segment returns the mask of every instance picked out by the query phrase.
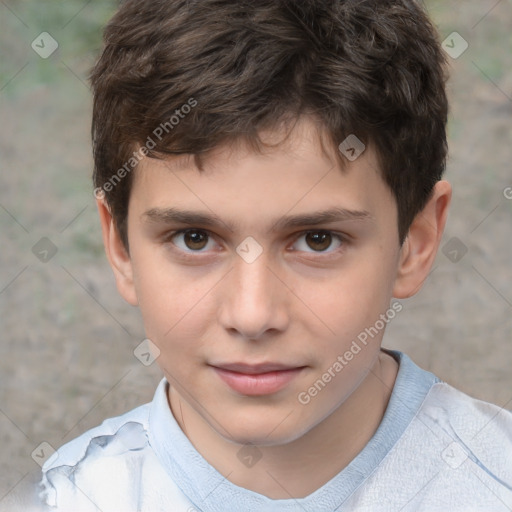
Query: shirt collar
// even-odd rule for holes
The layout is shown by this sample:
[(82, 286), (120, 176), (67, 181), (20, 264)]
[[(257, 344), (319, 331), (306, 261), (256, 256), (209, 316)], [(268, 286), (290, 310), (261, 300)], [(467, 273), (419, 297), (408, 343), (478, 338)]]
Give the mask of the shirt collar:
[(202, 457), (182, 431), (175, 419), (169, 405), (167, 395), (168, 383), (165, 378), (160, 382), (150, 407), (149, 420), (149, 433), (150, 443), (161, 463), (187, 498), (202, 512), (231, 512), (264, 510), (268, 512), (294, 512), (298, 510), (336, 510), (376, 468), (402, 435), (417, 412), (433, 384), (439, 381), (434, 375), (417, 367), (405, 354), (396, 351), (384, 350), (399, 362), (399, 369), (393, 390), (382, 421), (374, 435), (360, 453), (354, 458), (350, 464), (323, 486), (311, 494), (303, 498), (274, 500), (260, 494), (233, 484), (223, 476)]

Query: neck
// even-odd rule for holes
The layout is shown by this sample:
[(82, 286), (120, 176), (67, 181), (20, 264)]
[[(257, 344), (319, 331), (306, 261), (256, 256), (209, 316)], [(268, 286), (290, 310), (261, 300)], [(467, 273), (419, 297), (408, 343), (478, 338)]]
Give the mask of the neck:
[(399, 366), (392, 357), (381, 352), (372, 369), (354, 392), (331, 414), (303, 436), (285, 445), (269, 446), (257, 446), (263, 456), (257, 464), (249, 468), (239, 468), (235, 471), (231, 462), (241, 446), (223, 438), (206, 423), (178, 394), (171, 386), (169, 394), (169, 402), (175, 418), (182, 429), (196, 449), (212, 466), (234, 484), (274, 499), (303, 498), (320, 488), (348, 465), (366, 445), (378, 428), (388, 403)]

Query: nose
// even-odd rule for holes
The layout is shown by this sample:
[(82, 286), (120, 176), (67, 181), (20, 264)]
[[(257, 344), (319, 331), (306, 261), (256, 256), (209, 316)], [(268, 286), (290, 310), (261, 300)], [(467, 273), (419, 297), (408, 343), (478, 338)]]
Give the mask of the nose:
[(234, 334), (246, 340), (257, 340), (262, 338), (267, 334), (285, 331), (289, 322), (289, 308), (291, 292), (275, 270), (271, 268), (270, 263), (264, 252), (250, 264), (240, 257), (235, 258), (234, 267), (228, 274), (223, 285), (223, 297), (220, 310), (220, 321), (224, 328)]

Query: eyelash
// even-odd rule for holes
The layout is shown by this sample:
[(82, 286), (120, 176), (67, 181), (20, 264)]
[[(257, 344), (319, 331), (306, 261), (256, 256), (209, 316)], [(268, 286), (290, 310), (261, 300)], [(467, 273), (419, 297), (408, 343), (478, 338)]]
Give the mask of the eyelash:
[[(313, 230), (309, 229), (298, 233), (296, 240), (308, 234), (328, 234), (339, 241), (340, 245), (338, 248), (330, 251), (293, 251), (296, 252), (305, 252), (308, 254), (320, 255), (324, 259), (337, 254), (344, 249), (349, 240), (347, 236), (340, 233), (322, 229)], [(165, 236), (164, 243), (171, 244), (176, 247), (172, 240), (179, 235), (191, 232), (197, 232), (206, 234), (209, 240), (216, 237), (212, 233), (205, 229), (193, 228), (186, 228), (169, 233)], [(175, 249), (187, 258), (197, 258), (196, 254), (198, 255), (203, 254), (204, 250), (196, 251), (191, 250), (185, 251), (179, 248)]]

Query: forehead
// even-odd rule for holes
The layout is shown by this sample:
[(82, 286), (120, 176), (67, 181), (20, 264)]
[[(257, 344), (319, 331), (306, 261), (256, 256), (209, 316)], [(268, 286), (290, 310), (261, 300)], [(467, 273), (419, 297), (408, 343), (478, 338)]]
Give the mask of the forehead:
[[(350, 219), (346, 212), (357, 212), (351, 217), (377, 216), (379, 210), (394, 202), (390, 191), (381, 176), (374, 150), (370, 145), (357, 159), (340, 164), (340, 157), (329, 146), (322, 144), (317, 127), (312, 122), (304, 121), (295, 126), (284, 140), (282, 131), (269, 131), (262, 134), (262, 141), (276, 145), (257, 152), (245, 144), (235, 143), (216, 148), (202, 159), (203, 169), (197, 169), (193, 155), (183, 155), (161, 160), (146, 158), (135, 171), (130, 208), (135, 210), (139, 216), (151, 211), (170, 209), (199, 213), (203, 213), (203, 223), (207, 221), (206, 216), (220, 220), (224, 219), (227, 227), (233, 228), (249, 221), (276, 219), (290, 213), (305, 215), (333, 209), (343, 210), (345, 220)], [(294, 222), (288, 222), (288, 227)]]

